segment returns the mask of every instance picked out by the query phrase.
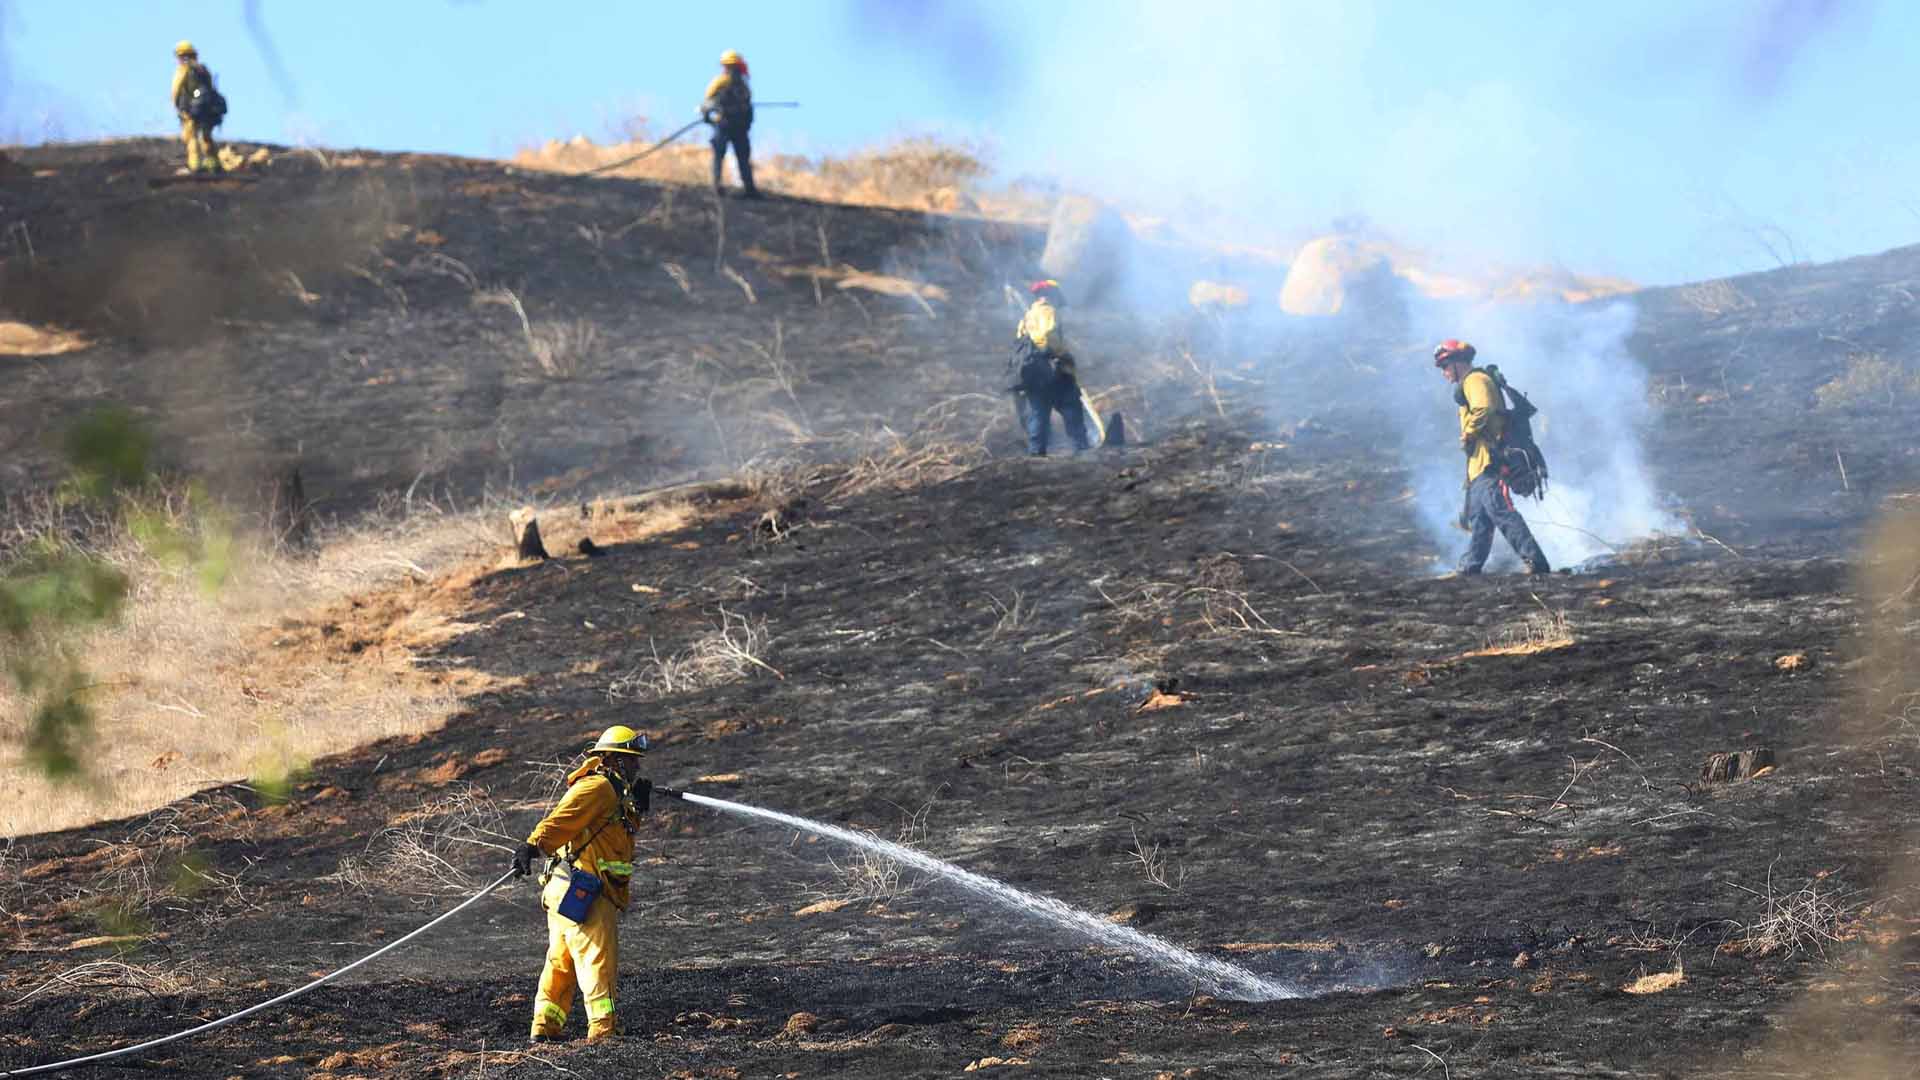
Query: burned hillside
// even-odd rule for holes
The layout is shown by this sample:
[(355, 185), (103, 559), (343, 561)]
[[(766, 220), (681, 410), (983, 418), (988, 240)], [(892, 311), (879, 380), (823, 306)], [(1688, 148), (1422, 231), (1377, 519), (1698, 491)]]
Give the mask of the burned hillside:
[[(523, 1048), (543, 937), (532, 887), (515, 883), (428, 939), (289, 1006), (147, 1057), (150, 1067), (244, 1075), (931, 1075), (990, 1070), (1061, 1076), (1423, 1075), (1656, 1076), (1888, 1075), (1920, 1036), (1913, 874), (1919, 757), (1910, 669), (1917, 555), (1913, 251), (1635, 295), (1625, 350), (1645, 368), (1639, 454), (1672, 531), (1619, 538), (1569, 575), (1442, 580), (1395, 409), (1428, 391), (1447, 467), (1459, 468), (1423, 319), (1285, 318), (1270, 265), (1216, 263), (1255, 300), (1227, 314), (1129, 302), (1069, 309), (1095, 402), (1124, 413), (1136, 445), (1078, 456), (1022, 457), (1002, 369), (1015, 308), (1005, 291), (1034, 272), (1045, 233), (996, 222), (778, 200), (749, 206), (666, 185), (530, 173), (476, 161), (284, 150), (250, 180), (148, 187), (158, 143), (24, 150), (0, 186), (14, 231), (0, 272), (5, 318), (84, 334), (81, 351), (6, 359), (11, 492), (53, 483), (60, 425), (101, 401), (141, 409), (171, 467), (212, 478), (239, 504), (296, 465), (320, 514), (507, 493), (539, 515), (553, 559), (516, 562), (503, 545), (457, 575), (413, 575), (325, 610), (281, 612), (251, 643), (260, 660), (469, 680), (448, 724), (314, 760), (278, 800), (233, 777), (139, 817), (13, 837), (0, 854), (0, 1068), (106, 1050), (224, 1015), (360, 957), (496, 878), (577, 754), (612, 723), (646, 730), (656, 782), (861, 828), (1297, 986), (1302, 998), (1252, 1004), (1199, 995), (1177, 977), (834, 845), (662, 798), (641, 840), (615, 1044)], [(1555, 378), (1543, 365), (1526, 384), (1553, 415)], [(412, 634), (410, 616), (445, 609), (445, 632)]]

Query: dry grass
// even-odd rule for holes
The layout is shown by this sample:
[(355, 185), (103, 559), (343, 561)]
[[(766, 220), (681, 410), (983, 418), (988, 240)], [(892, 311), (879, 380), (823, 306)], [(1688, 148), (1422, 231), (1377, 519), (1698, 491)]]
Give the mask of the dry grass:
[[(189, 569), (159, 561), (122, 532), (109, 531), (86, 541), (136, 582), (122, 622), (81, 639), (76, 646), (95, 683), (88, 696), (100, 727), (116, 734), (89, 749), (90, 779), (78, 785), (57, 785), (15, 758), (0, 762), (0, 830), (10, 834), (66, 828), (147, 811), (212, 785), (241, 780), (276, 789), (314, 758), (389, 736), (436, 729), (457, 704), (457, 679), (436, 685), (423, 674), (410, 647), (446, 633), (458, 590), (435, 588), (436, 578), (504, 547), (504, 515), (488, 510), (445, 514), (420, 505), (412, 512), (321, 535), (315, 554), (297, 557), (280, 550), (271, 538), (237, 539), (227, 582), (213, 592)], [(414, 602), (393, 607), (389, 626), (346, 628), (375, 638), (354, 665), (336, 664), (317, 642), (319, 631), (303, 637), (290, 613), (318, 614), (381, 587), (411, 588)], [(72, 524), (39, 517), (16, 503), (0, 550)], [(0, 743), (21, 737), (28, 703), (10, 686), (0, 687)]]
[[(808, 890), (808, 894), (825, 903), (843, 903), (889, 901), (911, 893), (919, 883), (908, 878), (901, 863), (883, 852), (865, 848), (859, 848), (837, 859), (829, 854), (827, 861), (834, 876), (830, 883)], [(927, 822), (933, 805), (931, 800), (914, 812), (904, 813), (904, 819), (891, 842), (907, 848), (918, 849), (928, 836)], [(877, 839), (884, 839), (870, 832)]]
[(84, 963), (59, 973), (8, 1004), (16, 1006), (44, 992), (56, 990), (100, 995), (118, 999), (149, 999), (172, 998), (198, 988), (200, 984), (198, 973), (188, 964), (160, 965), (101, 960)]
[(488, 849), (509, 854), (515, 850), (521, 838), (508, 832), (505, 810), (481, 787), (465, 784), (403, 816), (371, 839), (361, 855), (344, 858), (334, 873), (321, 879), (362, 894), (381, 892), (427, 897), (471, 894), (485, 882), (469, 869), (483, 858), (497, 864), (499, 857), (483, 855)]
[(1636, 995), (1647, 995), (1665, 992), (1685, 984), (1687, 980), (1683, 966), (1676, 966), (1675, 970), (1644, 975), (1622, 986), (1621, 990), (1626, 993)]
[(1779, 955), (1790, 957), (1810, 951), (1824, 958), (1828, 949), (1846, 939), (1851, 925), (1859, 919), (1864, 905), (1857, 894), (1817, 878), (1790, 892), (1776, 889), (1771, 866), (1763, 889), (1733, 886), (1762, 903), (1762, 914), (1752, 922), (1741, 924), (1723, 947), (1746, 954), (1762, 956)]
[(579, 373), (582, 363), (596, 353), (599, 343), (598, 327), (586, 319), (532, 323), (519, 295), (504, 286), (476, 291), (471, 300), (476, 306), (495, 305), (508, 307), (516, 315), (528, 353), (541, 373), (551, 379), (571, 379)]
[(785, 676), (762, 659), (771, 641), (764, 620), (758, 622), (721, 606), (718, 625), (680, 652), (663, 658), (656, 650), (649, 660), (612, 681), (606, 690), (613, 701), (657, 699), (732, 682), (761, 670), (783, 680)]
[(571, 379), (577, 375), (584, 360), (594, 356), (599, 346), (598, 326), (584, 319), (574, 319), (568, 321), (544, 323), (532, 329), (529, 339), (529, 349), (540, 371), (550, 379)]
[(1003, 635), (1018, 633), (1030, 624), (1035, 613), (1034, 606), (1026, 602), (1022, 592), (1012, 589), (1010, 600), (1004, 602), (991, 594), (986, 595), (987, 602), (999, 613), (999, 617), (986, 636), (986, 641), (991, 642)]
[(1496, 656), (1531, 655), (1570, 647), (1576, 642), (1565, 611), (1548, 610), (1543, 605), (1542, 611), (1530, 614), (1523, 620), (1502, 628), (1488, 638), (1485, 647), (1461, 654), (1461, 658)]
[(30, 888), (41, 901), (69, 903), (89, 912), (100, 933), (68, 944), (66, 948), (108, 946), (126, 950), (137, 947), (150, 936), (153, 917), (162, 912), (212, 925), (239, 912), (258, 910), (246, 882), (253, 860), (227, 867), (218, 866), (201, 843), (202, 839), (251, 836), (251, 822), (231, 796), (210, 795), (165, 806), (137, 820), (118, 841), (95, 840), (95, 848), (85, 853), (21, 869), (15, 895), (24, 896)]
[(1134, 845), (1125, 853), (1129, 864), (1137, 867), (1146, 881), (1162, 889), (1177, 892), (1183, 886), (1186, 873), (1185, 868), (1174, 869), (1158, 842), (1148, 845), (1142, 842), (1135, 827), (1129, 826)]
[(868, 446), (849, 460), (825, 469), (830, 479), (829, 498), (846, 498), (877, 492), (913, 490), (958, 478), (987, 461), (988, 453), (982, 444), (922, 437), (916, 438), (884, 431), (867, 442)]
[(24, 890), (24, 884), (21, 874), (28, 862), (27, 850), (10, 834), (0, 846), (0, 917), (12, 918), (21, 913)]
[(84, 337), (76, 333), (58, 328), (37, 327), (15, 321), (0, 321), (0, 356), (37, 356), (58, 355), (83, 349), (90, 344)]
[(1891, 406), (1920, 397), (1920, 377), (1903, 365), (1888, 360), (1878, 353), (1852, 355), (1843, 374), (1814, 389), (1816, 405), (1823, 409), (1841, 409), (1868, 406)]
[[(979, 186), (991, 170), (980, 148), (929, 137), (908, 137), (843, 156), (756, 155), (756, 182), (764, 189), (803, 198), (845, 204), (977, 214), (1003, 220), (1038, 221), (1050, 211), (1050, 198), (1014, 187), (986, 191)], [(512, 162), (523, 167), (564, 172), (583, 172), (627, 158), (653, 145), (660, 136), (643, 119), (627, 125), (626, 141), (602, 146), (582, 137), (521, 150)], [(710, 152), (695, 133), (637, 162), (612, 171), (613, 175), (704, 186), (709, 183)]]

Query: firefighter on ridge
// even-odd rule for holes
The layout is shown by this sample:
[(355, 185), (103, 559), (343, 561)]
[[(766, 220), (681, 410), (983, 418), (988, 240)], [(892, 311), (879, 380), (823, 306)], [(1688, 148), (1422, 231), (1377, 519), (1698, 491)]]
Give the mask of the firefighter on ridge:
[(1472, 345), (1450, 338), (1434, 349), (1434, 364), (1453, 387), (1458, 409), (1461, 447), (1466, 457), (1466, 494), (1461, 523), (1472, 533), (1469, 545), (1457, 568), (1460, 575), (1480, 574), (1490, 552), (1496, 528), (1534, 575), (1551, 573), (1549, 563), (1515, 504), (1498, 465), (1507, 421), (1507, 410), (1503, 392), (1490, 373), (1472, 364), (1477, 352)]
[(1028, 451), (1031, 456), (1045, 456), (1050, 441), (1052, 412), (1058, 411), (1066, 431), (1076, 450), (1089, 450), (1094, 445), (1070, 347), (1060, 325), (1059, 312), (1064, 305), (1059, 283), (1051, 278), (1035, 282), (1028, 289), (1033, 298), (1016, 329), (1015, 363), (1018, 370), (1017, 405), (1027, 433)]
[(702, 116), (712, 127), (712, 183), (716, 193), (723, 191), (723, 168), (727, 145), (732, 145), (744, 197), (754, 199), (762, 198), (753, 180), (749, 132), (753, 122), (753, 108), (747, 63), (737, 51), (727, 49), (720, 58), (722, 73), (709, 83), (701, 109)]
[(618, 724), (604, 731), (583, 764), (568, 775), (566, 792), (513, 857), (513, 870), (522, 877), (543, 859), (541, 903), (547, 913), (548, 948), (533, 1007), (531, 1036), (534, 1043), (560, 1039), (577, 985), (586, 1003), (588, 1041), (614, 1036), (618, 975), (618, 920), (629, 903), (634, 854), (633, 830), (649, 806), (652, 784), (638, 774), (647, 743), (645, 735)]
[(223, 118), (226, 110), (225, 102), (215, 87), (212, 73), (199, 61), (196, 48), (191, 41), (182, 40), (174, 48), (177, 65), (172, 82), (172, 103), (181, 122), (181, 135), (186, 148), (187, 168), (191, 173), (221, 173), (222, 169), (213, 132)]

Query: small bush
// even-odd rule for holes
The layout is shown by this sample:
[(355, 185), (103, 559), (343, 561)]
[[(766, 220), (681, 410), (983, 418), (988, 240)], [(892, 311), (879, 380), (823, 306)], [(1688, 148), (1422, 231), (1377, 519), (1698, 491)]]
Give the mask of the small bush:
[(1739, 951), (1760, 956), (1780, 954), (1789, 957), (1808, 951), (1825, 957), (1827, 948), (1843, 941), (1863, 908), (1857, 894), (1816, 878), (1797, 890), (1787, 891), (1777, 888), (1770, 868), (1764, 889), (1733, 886), (1761, 902), (1763, 911), (1753, 922), (1740, 924), (1731, 944)]
[(784, 680), (784, 676), (761, 658), (771, 640), (764, 621), (757, 623), (747, 617), (721, 607), (719, 624), (677, 655), (662, 657), (656, 652), (645, 663), (610, 682), (606, 692), (611, 700), (650, 700), (699, 690), (742, 679), (757, 668)]

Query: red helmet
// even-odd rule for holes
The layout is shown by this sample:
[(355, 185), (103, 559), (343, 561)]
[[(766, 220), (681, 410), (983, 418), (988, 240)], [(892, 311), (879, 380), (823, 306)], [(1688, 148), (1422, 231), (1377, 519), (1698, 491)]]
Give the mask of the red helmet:
[(1046, 296), (1059, 297), (1061, 293), (1059, 281), (1049, 278), (1032, 282), (1029, 287), (1029, 293), (1037, 297)]
[(1458, 362), (1471, 363), (1477, 354), (1473, 345), (1456, 339), (1447, 339), (1439, 344), (1434, 351), (1434, 366), (1444, 367), (1451, 363)]

